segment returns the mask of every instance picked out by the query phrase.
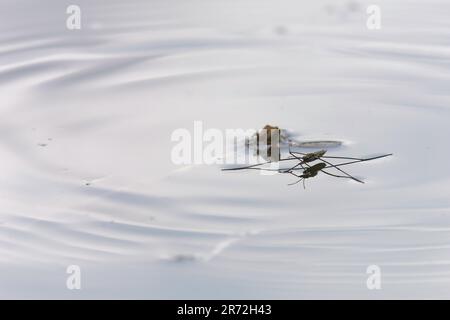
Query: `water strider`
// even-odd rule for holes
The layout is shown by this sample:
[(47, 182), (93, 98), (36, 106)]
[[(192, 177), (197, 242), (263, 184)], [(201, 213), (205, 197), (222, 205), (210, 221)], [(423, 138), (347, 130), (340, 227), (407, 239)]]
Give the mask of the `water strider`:
[[(243, 167), (231, 168), (224, 168), (223, 171), (230, 171), (251, 169), (255, 170), (270, 171), (276, 171), (279, 173), (287, 173), (296, 176), (299, 180), (288, 185), (293, 185), (303, 181), (303, 185), (305, 189), (305, 179), (311, 178), (317, 176), (320, 171), (327, 175), (339, 178), (346, 178), (351, 179), (360, 183), (364, 183), (364, 181), (356, 178), (340, 168), (340, 167), (353, 164), (387, 157), (393, 154), (388, 154), (367, 158), (346, 157), (340, 156), (325, 156), (327, 150), (319, 150), (314, 152), (308, 153), (294, 152), (289, 148), (290, 157), (280, 159), (279, 162), (286, 161), (299, 161), (294, 165), (286, 169), (269, 169), (259, 167), (265, 164), (271, 163), (270, 161)], [(347, 160), (349, 161), (334, 164), (327, 159), (334, 159)], [(336, 174), (324, 170), (327, 169), (334, 169), (345, 175)], [(315, 161), (322, 161), (313, 165), (309, 164)], [(298, 171), (301, 170), (302, 174), (296, 174), (295, 171)]]
[(289, 170), (289, 173), (301, 179), (293, 183), (292, 183), (288, 185), (293, 185), (303, 181), (303, 186), (305, 190), (305, 179), (311, 178), (317, 176), (318, 172), (322, 170), (326, 167), (326, 163), (322, 162), (321, 162), (311, 166), (307, 167), (303, 172), (301, 175), (297, 175), (293, 172)]

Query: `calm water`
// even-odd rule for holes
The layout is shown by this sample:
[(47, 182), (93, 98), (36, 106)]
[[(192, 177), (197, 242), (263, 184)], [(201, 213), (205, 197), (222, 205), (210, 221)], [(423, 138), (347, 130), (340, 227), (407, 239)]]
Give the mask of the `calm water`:
[[(0, 271), (0, 297), (121, 298), (450, 298), (450, 178), (448, 140), (450, 133), (449, 80), (450, 58), (448, 13), (450, 5), (447, 1), (377, 1), (382, 11), (382, 30), (372, 31), (366, 28), (366, 1), (215, 1), (77, 1), (82, 11), (82, 30), (66, 30), (66, 5), (58, 1), (40, 1), (39, 6), (27, 1), (1, 0), (2, 22), (0, 37)], [(264, 176), (254, 172), (225, 173), (216, 165), (175, 166), (171, 160), (171, 133), (178, 128), (192, 129), (195, 120), (203, 121), (205, 128), (260, 128), (268, 123), (292, 130), (303, 140), (339, 140), (344, 145), (328, 150), (331, 155), (359, 156), (394, 152), (391, 158), (353, 166), (348, 171), (366, 181), (365, 185), (321, 175), (307, 182), (307, 189), (286, 184), (296, 181), (286, 175)], [(82, 268), (82, 291), (66, 290), (66, 266), (75, 264)], [(368, 291), (366, 268), (372, 264), (382, 268), (382, 290)]]

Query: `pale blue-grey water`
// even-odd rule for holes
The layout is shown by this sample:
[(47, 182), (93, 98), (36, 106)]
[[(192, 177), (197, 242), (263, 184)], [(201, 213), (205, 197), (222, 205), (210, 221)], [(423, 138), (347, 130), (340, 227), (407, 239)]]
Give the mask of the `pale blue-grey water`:
[[(0, 298), (289, 298), (450, 298), (450, 178), (448, 140), (450, 136), (450, 29), (448, 0), (380, 0), (381, 30), (370, 30), (366, 27), (368, 1), (177, 0), (145, 1), (75, 1), (81, 9), (81, 30), (66, 29), (68, 1), (1, 0), (0, 74)], [(178, 128), (192, 129), (198, 119), (206, 128), (259, 128), (269, 123), (296, 132), (300, 140), (341, 140), (344, 145), (328, 150), (332, 155), (361, 156), (380, 153), (395, 153), (392, 157), (347, 168), (356, 176), (364, 178), (365, 185), (321, 175), (307, 182), (306, 190), (286, 175), (265, 176), (255, 172), (222, 172), (219, 165), (176, 166), (171, 160), (171, 133)], [(82, 273), (82, 290), (66, 289), (66, 267), (78, 264)], [(366, 269), (371, 265), (380, 266), (381, 290), (368, 290)]]

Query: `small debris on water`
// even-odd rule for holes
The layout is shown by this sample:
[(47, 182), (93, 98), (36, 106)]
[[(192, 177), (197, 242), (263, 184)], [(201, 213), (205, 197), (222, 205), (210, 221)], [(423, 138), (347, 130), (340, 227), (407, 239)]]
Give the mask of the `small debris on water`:
[(183, 263), (192, 262), (197, 260), (197, 258), (195, 255), (189, 254), (177, 254), (173, 256), (168, 260), (178, 263)]

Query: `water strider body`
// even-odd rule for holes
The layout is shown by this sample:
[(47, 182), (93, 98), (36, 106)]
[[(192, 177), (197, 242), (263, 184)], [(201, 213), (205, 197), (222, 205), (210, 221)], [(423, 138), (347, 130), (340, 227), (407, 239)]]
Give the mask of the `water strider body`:
[(304, 170), (302, 175), (300, 175), (300, 177), (305, 179), (308, 178), (315, 177), (318, 173), (320, 171), (326, 167), (326, 163), (322, 162), (321, 162), (309, 167), (308, 167)]
[[(307, 163), (312, 162), (316, 160), (318, 160), (325, 155), (326, 151), (327, 150), (321, 150), (303, 155), (300, 159), (301, 159), (303, 163)], [(291, 154), (292, 156), (292, 153)]]
[(289, 151), (290, 155), (297, 159), (300, 162), (288, 170), (286, 170), (287, 173), (292, 171), (299, 167), (299, 166), (303, 168), (303, 164), (306, 164), (320, 159), (325, 155), (326, 151), (327, 150), (321, 150), (314, 152), (304, 154), (300, 157), (296, 156), (294, 152), (293, 153), (289, 147)]
[(291, 174), (301, 179), (289, 185), (292, 185), (300, 182), (303, 181), (303, 185), (305, 189), (305, 179), (311, 178), (317, 176), (317, 174), (325, 168), (326, 168), (327, 164), (323, 162), (321, 162), (311, 166), (306, 167), (301, 175), (297, 175), (291, 171), (288, 172), (291, 173)]

